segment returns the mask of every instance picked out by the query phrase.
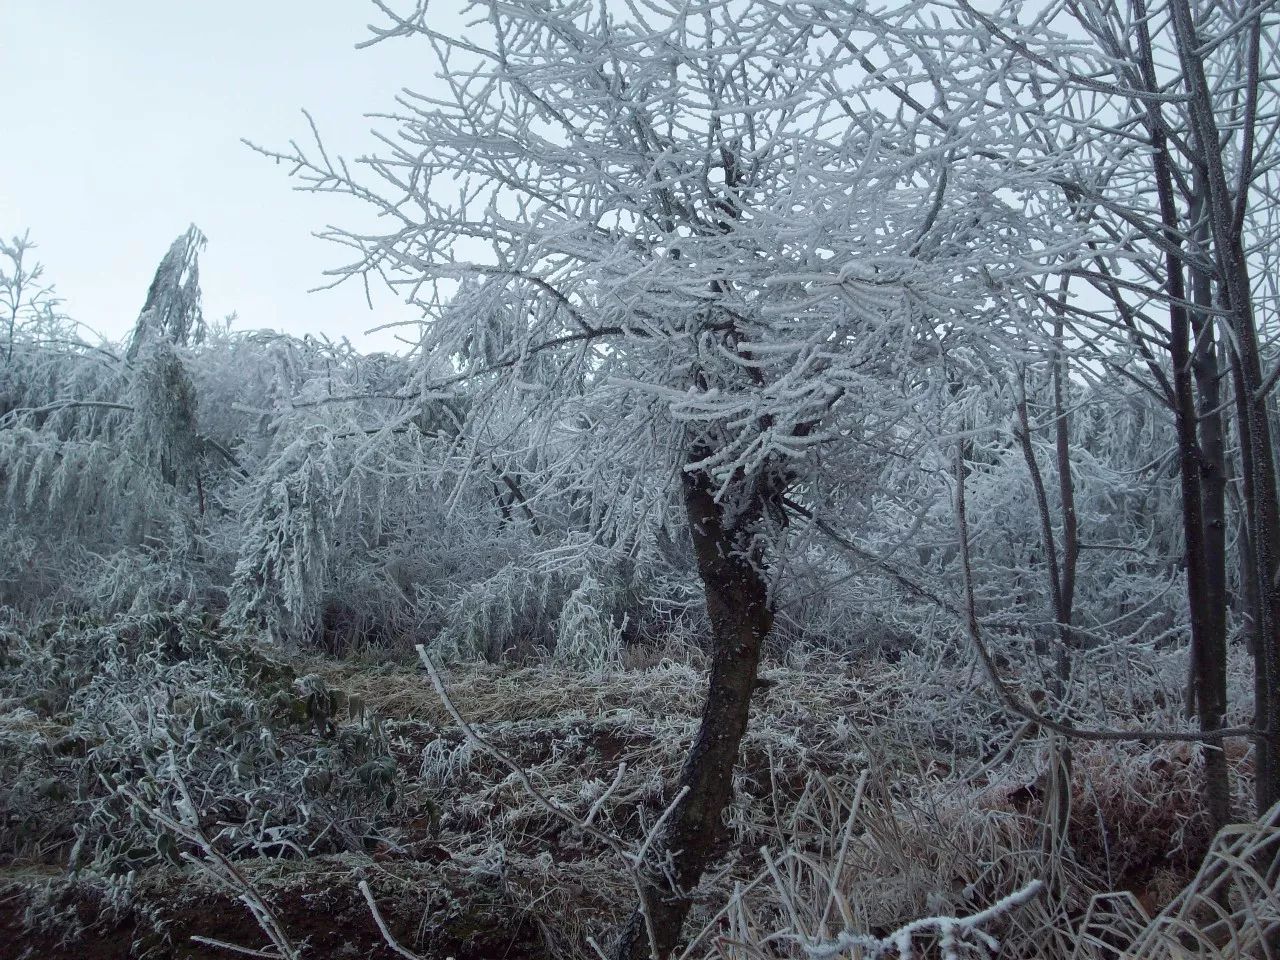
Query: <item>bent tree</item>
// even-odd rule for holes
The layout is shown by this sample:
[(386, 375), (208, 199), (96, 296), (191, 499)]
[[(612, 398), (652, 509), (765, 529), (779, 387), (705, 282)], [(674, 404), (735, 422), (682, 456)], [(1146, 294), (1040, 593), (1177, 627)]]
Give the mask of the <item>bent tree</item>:
[[(1036, 271), (1037, 252), (1061, 246), (1059, 235), (1026, 236), (1018, 214), (995, 197), (988, 157), (1005, 151), (1001, 124), (965, 122), (982, 107), (986, 57), (979, 45), (911, 23), (844, 11), (838, 25), (818, 7), (801, 16), (790, 6), (649, 5), (625, 23), (578, 3), (477, 4), (484, 28), (453, 39), (433, 29), (424, 6), (391, 19), (375, 38), (413, 37), (432, 49), (450, 96), (401, 95), (382, 153), (351, 167), (316, 148), (263, 153), (290, 163), (304, 190), (345, 193), (367, 203), (382, 224), (375, 233), (331, 229), (326, 236), (356, 251), (338, 278), (377, 273), (424, 311), (416, 397), (425, 408), (468, 390), (456, 441), (478, 472), (520, 475), (521, 507), (534, 522), (556, 491), (570, 490), (586, 527), (575, 540), (545, 545), (547, 564), (577, 550), (628, 552), (669, 512), (682, 515), (705, 594), (712, 653), (704, 710), (664, 830), (639, 872), (640, 906), (614, 946), (617, 957), (671, 956), (704, 870), (728, 850), (724, 818), (763, 644), (770, 633), (795, 516), (839, 518), (860, 492), (858, 478), (897, 441), (905, 411), (945, 386), (941, 358), (959, 345), (1005, 334), (999, 293)], [(931, 70), (924, 43), (953, 44), (944, 60), (975, 65), (954, 92), (936, 84), (920, 94), (951, 119), (943, 129), (877, 112), (875, 88)], [(868, 66), (869, 49), (895, 66), (887, 72)]]

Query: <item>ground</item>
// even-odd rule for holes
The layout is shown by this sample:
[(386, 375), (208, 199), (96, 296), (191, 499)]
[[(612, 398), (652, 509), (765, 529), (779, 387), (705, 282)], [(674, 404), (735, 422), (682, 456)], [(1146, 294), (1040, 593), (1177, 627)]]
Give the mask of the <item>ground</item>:
[[(699, 891), (691, 929), (706, 931), (698, 956), (724, 956), (733, 937), (763, 936), (791, 896), (803, 901), (799, 913), (843, 914), (870, 934), (883, 935), (918, 916), (973, 913), (1046, 873), (1042, 834), (1047, 746), (1025, 738), (1006, 751), (1018, 730), (966, 671), (905, 657), (890, 663), (812, 654), (767, 664), (744, 749), (721, 870)], [(632, 882), (616, 854), (567, 826), (534, 801), (497, 755), (465, 739), (420, 667), (321, 660), (240, 651), (233, 658), (255, 694), (278, 705), (252, 722), (274, 723), (282, 758), (227, 782), (246, 793), (282, 782), (315, 791), (314, 773), (280, 781), (294, 753), (311, 763), (352, 741), (362, 750), (360, 770), (378, 770), (378, 749), (394, 758), (394, 774), (379, 774), (353, 795), (323, 786), (327, 815), (349, 827), (347, 845), (300, 830), (296, 841), (317, 851), (305, 857), (236, 855), (234, 868), (271, 908), (291, 941), (309, 957), (392, 957), (357, 886), (367, 880), (395, 938), (425, 958), (584, 957), (633, 906)], [(638, 843), (662, 812), (698, 720), (703, 677), (700, 663), (657, 661), (626, 671), (573, 672), (553, 665), (456, 667), (443, 671), (449, 697), (486, 743), (523, 768), (546, 797), (627, 843)], [(105, 883), (89, 869), (72, 881), (63, 874), (69, 845), (54, 838), (37, 852), (10, 857), (0, 882), (0, 935), (15, 958), (213, 958), (234, 954), (193, 942), (193, 935), (260, 950), (267, 939), (225, 875), (190, 865), (211, 862), (194, 844), (176, 845), (189, 861), (168, 863), (147, 848), (132, 875)], [(1184, 745), (1081, 745), (1075, 752), (1070, 850), (1051, 861), (1058, 901), (1032, 905), (1025, 927), (1065, 927), (1103, 890), (1129, 890), (1150, 915), (1172, 899), (1193, 873), (1208, 839), (1197, 825), (1196, 752)], [(55, 703), (48, 714), (10, 712), (9, 737), (55, 773), (74, 718)], [(223, 804), (199, 822), (211, 837), (238, 807)], [(205, 710), (186, 692), (167, 701), (173, 709)], [(746, 890), (730, 911), (723, 908), (736, 882)], [(163, 806), (169, 793), (129, 788)], [(189, 736), (223, 729), (205, 719)], [(790, 891), (774, 882), (782, 864)], [(1237, 773), (1246, 769), (1248, 757), (1235, 753)], [(169, 653), (190, 668), (194, 656)], [(1027, 933), (1021, 956), (1037, 942)]]

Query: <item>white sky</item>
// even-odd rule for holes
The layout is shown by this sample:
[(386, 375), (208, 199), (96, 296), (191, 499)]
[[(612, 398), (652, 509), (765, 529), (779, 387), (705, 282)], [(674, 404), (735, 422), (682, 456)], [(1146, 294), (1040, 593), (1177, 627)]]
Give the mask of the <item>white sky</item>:
[[(345, 335), (364, 348), (389, 347), (390, 334), (364, 338), (363, 330), (416, 315), (389, 293), (374, 289), (374, 311), (369, 312), (362, 287), (352, 281), (335, 291), (305, 292), (325, 281), (321, 271), (344, 262), (345, 250), (310, 236), (327, 223), (357, 223), (361, 217), (338, 199), (293, 192), (285, 170), (241, 144), (240, 137), (275, 148), (310, 135), (301, 108), (313, 114), (331, 151), (353, 157), (374, 147), (365, 113), (388, 110), (402, 86), (427, 93), (435, 84), (429, 52), (419, 40), (393, 40), (355, 51), (381, 13), (363, 0), (0, 0), (0, 234), (8, 237), (29, 228), (47, 272), (72, 316), (111, 338), (131, 329), (156, 265), (174, 238), (194, 221), (210, 239), (200, 267), (208, 318), (239, 313), (238, 327)], [(459, 0), (435, 0), (437, 26), (449, 33), (461, 23)]]

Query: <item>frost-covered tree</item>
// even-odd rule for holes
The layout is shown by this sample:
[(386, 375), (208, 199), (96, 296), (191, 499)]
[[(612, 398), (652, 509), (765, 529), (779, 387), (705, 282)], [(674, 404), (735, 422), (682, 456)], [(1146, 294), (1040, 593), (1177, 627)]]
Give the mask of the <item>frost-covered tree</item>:
[(279, 454), (253, 482), (228, 614), (232, 623), (276, 637), (293, 634), (313, 626), (330, 577), (330, 559), (334, 548), (335, 498), (339, 484), (331, 434), (319, 424), (306, 429)]
[[(415, 36), (434, 49), (450, 89), (446, 99), (402, 96), (386, 154), (365, 160), (366, 180), (320, 151), (284, 154), (310, 189), (351, 193), (395, 225), (379, 235), (332, 233), (359, 254), (347, 273), (377, 271), (427, 312), (419, 396), (423, 403), (472, 390), (462, 440), (468, 462), (520, 475), (521, 502), (534, 513), (567, 490), (584, 520), (564, 543), (543, 545), (544, 563), (584, 549), (634, 552), (678, 510), (691, 540), (712, 636), (711, 668), (703, 717), (655, 863), (642, 880), (643, 907), (619, 942), (618, 956), (670, 955), (699, 877), (717, 851), (761, 651), (787, 580), (795, 516), (845, 519), (871, 463), (908, 440), (903, 411), (946, 397), (950, 355), (1018, 336), (1003, 318), (1005, 293), (1039, 270), (1040, 252), (1066, 242), (1071, 221), (1045, 219), (1039, 235), (994, 190), (1017, 182), (1008, 168), (991, 177), (1010, 125), (968, 122), (996, 78), (972, 37), (933, 32), (910, 13), (876, 17), (850, 7), (834, 22), (826, 8), (661, 6), (622, 19), (579, 3), (477, 4), (488, 37), (448, 38), (433, 29), (425, 4), (392, 19), (380, 37)], [(940, 55), (964, 81), (933, 92), (952, 123), (882, 126), (874, 103), (900, 76), (933, 69)], [(866, 67), (866, 50), (883, 51), (896, 66), (888, 74)]]
[[(2, 347), (6, 367), (13, 366), (18, 337), (38, 325), (55, 329), (63, 319), (59, 311), (60, 302), (51, 286), (43, 281), (43, 265), (32, 261), (31, 252), (35, 247), (28, 232), (22, 236), (16, 236), (7, 241), (0, 239), (0, 323), (4, 324), (5, 340)], [(0, 395), (0, 416), (7, 412), (3, 395)], [(0, 387), (7, 387), (11, 382), (11, 373)]]
[[(1180, 0), (1053, 4), (1030, 15), (1010, 4), (986, 13), (962, 2), (964, 14), (985, 29), (1010, 74), (1020, 78), (1006, 87), (1005, 109), (1018, 114), (1028, 134), (1017, 161), (1052, 171), (1047, 187), (1072, 197), (1072, 216), (1090, 234), (1087, 246), (1042, 299), (1044, 307), (1069, 325), (1078, 352), (1145, 389), (1165, 405), (1175, 427), (1192, 669), (1192, 705), (1208, 737), (1222, 726), (1226, 708), (1226, 669), (1233, 587), (1250, 612), (1257, 677), (1258, 755), (1257, 802), (1263, 810), (1280, 798), (1280, 742), (1274, 738), (1280, 709), (1280, 650), (1276, 564), (1280, 509), (1276, 491), (1274, 426), (1268, 395), (1277, 379), (1266, 342), (1274, 335), (1273, 284), (1268, 268), (1280, 238), (1274, 223), (1276, 142), (1269, 134), (1280, 100), (1275, 79), (1274, 10)], [(1206, 803), (1215, 824), (1230, 816), (1226, 763), (1220, 748), (1206, 748)], [(1067, 295), (1067, 279), (1090, 292), (1087, 298)], [(1229, 571), (1228, 556), (1233, 539), (1237, 573)], [(1227, 513), (1231, 500), (1241, 507), (1234, 523)]]
[(177, 350), (203, 341), (205, 333), (197, 259), (207, 240), (194, 225), (174, 243), (159, 264), (133, 332), (126, 356), (129, 367), (130, 391), (134, 413), (132, 420), (133, 444), (146, 457), (166, 483), (186, 493), (200, 483), (200, 462), (203, 452), (198, 425), (198, 400), (186, 365)]
[[(7, 284), (19, 318), (7, 353), (4, 412), (0, 422), (0, 483), (10, 510), (7, 519), (20, 548), (15, 557), (9, 595), (23, 607), (135, 607), (193, 599), (206, 592), (208, 574), (198, 570), (211, 559), (200, 547), (206, 492), (205, 442), (200, 429), (197, 398), (184, 354), (203, 337), (196, 259), (203, 238), (193, 227), (163, 258), (127, 351), (83, 341), (74, 324), (59, 316), (49, 293), (22, 302), (21, 284), (29, 288), (39, 273), (21, 261), (28, 244), (5, 248), (13, 265), (13, 282)], [(220, 480), (230, 465), (219, 457), (216, 468)]]
[(129, 353), (130, 359), (151, 340), (158, 339), (182, 346), (197, 345), (204, 340), (206, 333), (199, 276), (199, 256), (208, 241), (195, 225), (191, 225), (185, 233), (176, 239), (158, 265), (130, 341)]

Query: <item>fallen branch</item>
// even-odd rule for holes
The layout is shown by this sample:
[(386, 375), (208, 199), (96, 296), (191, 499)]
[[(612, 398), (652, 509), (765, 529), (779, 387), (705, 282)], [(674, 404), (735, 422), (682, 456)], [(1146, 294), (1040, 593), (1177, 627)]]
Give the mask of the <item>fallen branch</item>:
[(880, 960), (896, 954), (900, 959), (915, 956), (911, 943), (915, 937), (925, 932), (936, 932), (943, 960), (958, 960), (960, 954), (955, 950), (965, 938), (975, 939), (994, 957), (1000, 946), (995, 938), (980, 928), (985, 924), (1029, 902), (1044, 890), (1043, 881), (1035, 880), (982, 911), (967, 917), (934, 916), (915, 920), (881, 938), (845, 930), (831, 941), (805, 945), (804, 950), (810, 960), (832, 960), (854, 949), (859, 949), (864, 960)]
[(359, 881), (358, 887), (367, 903), (374, 920), (384, 940), (390, 949), (407, 960), (422, 960), (424, 959), (401, 945), (391, 932), (380, 912), (367, 881), (363, 879)]

